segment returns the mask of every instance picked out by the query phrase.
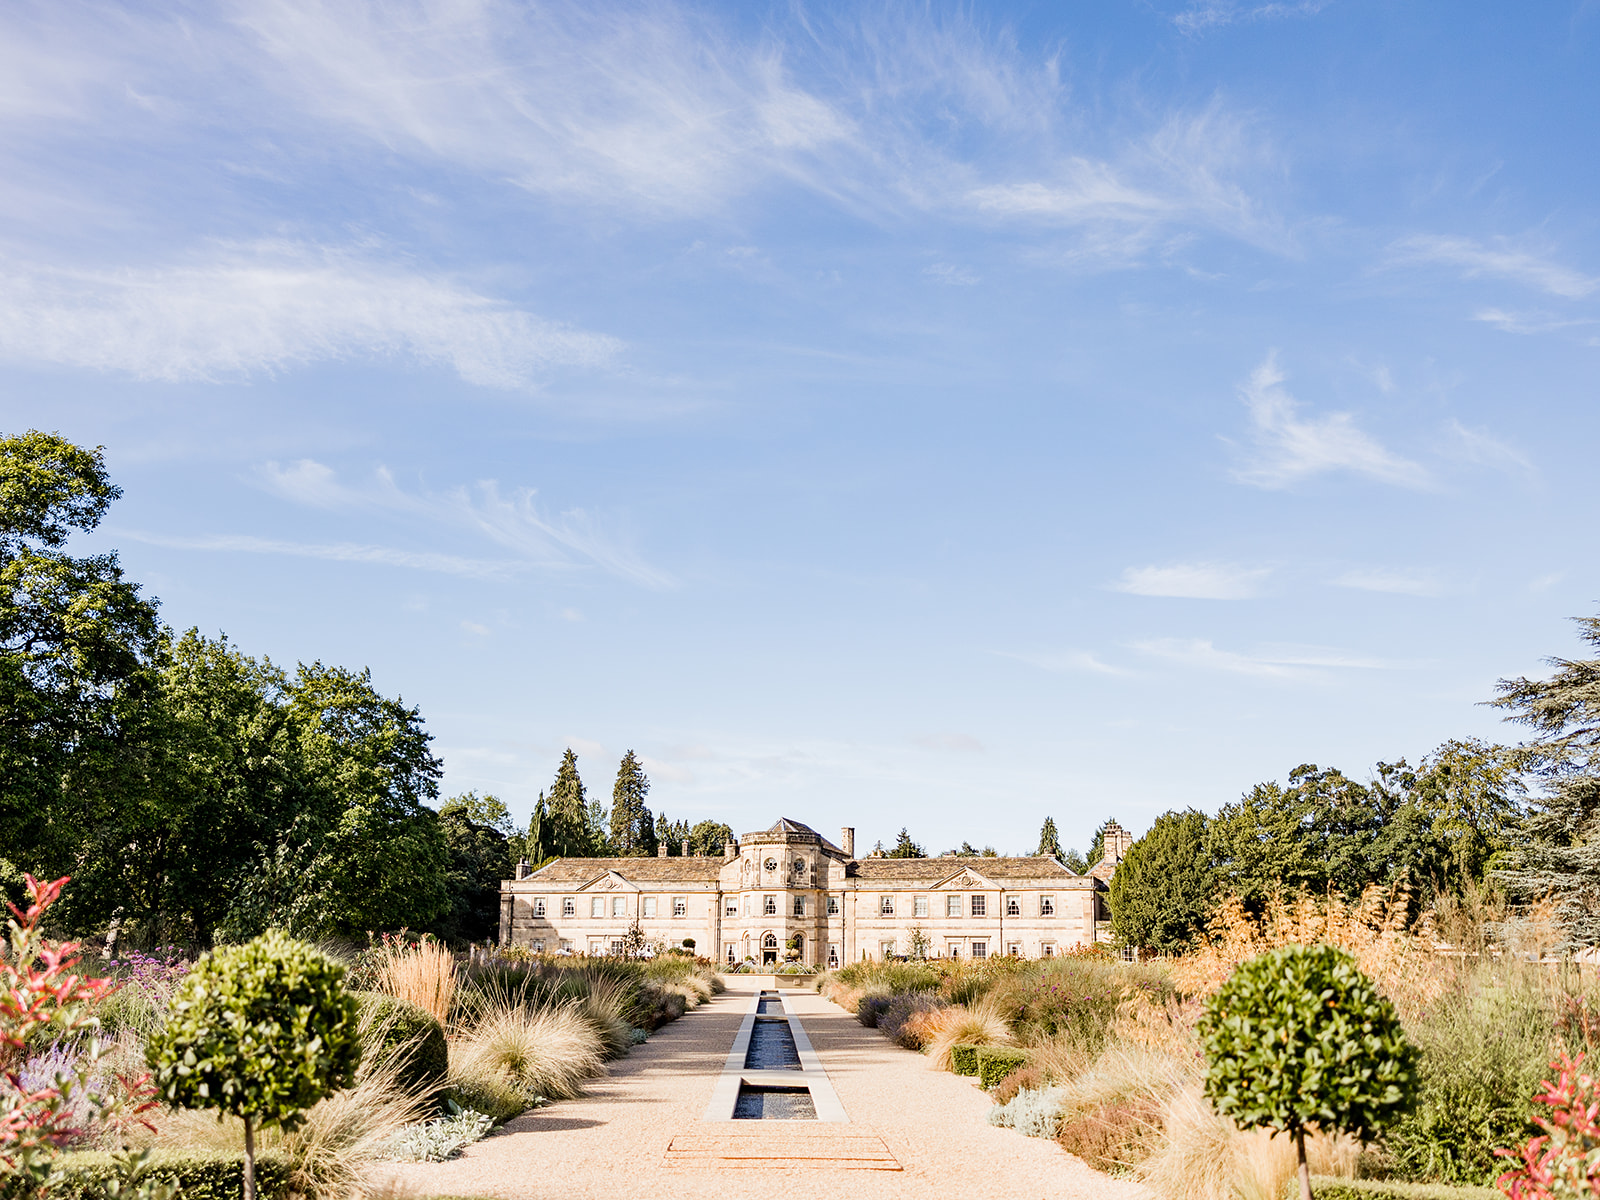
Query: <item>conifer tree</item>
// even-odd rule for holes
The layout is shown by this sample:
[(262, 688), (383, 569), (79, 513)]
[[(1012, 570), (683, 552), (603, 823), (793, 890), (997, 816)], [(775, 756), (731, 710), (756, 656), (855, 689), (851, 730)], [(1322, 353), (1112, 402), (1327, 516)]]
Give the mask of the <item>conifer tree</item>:
[(894, 849), (888, 852), (886, 857), (901, 859), (927, 858), (925, 850), (910, 838), (907, 827), (902, 827), (897, 837), (897, 841)]
[(646, 854), (645, 844), (653, 830), (650, 814), (644, 800), (652, 785), (631, 748), (622, 758), (613, 791), (613, 801), (610, 818), (610, 836), (613, 852), (621, 857)]
[(523, 846), (522, 854), (526, 861), (533, 865), (537, 865), (550, 855), (548, 836), (549, 832), (547, 803), (545, 793), (541, 790), (522, 838)]
[[(1582, 946), (1600, 942), (1600, 781), (1600, 658), (1582, 660), (1549, 659), (1556, 672), (1547, 680), (1501, 680), (1495, 705), (1511, 711), (1510, 719), (1532, 727), (1538, 736), (1521, 748), (1527, 767), (1544, 786), (1523, 826), (1523, 842), (1508, 855), (1508, 869), (1496, 872), (1514, 898), (1554, 897), (1571, 942)], [(1581, 639), (1600, 652), (1600, 618), (1578, 618)]]
[(673, 843), (673, 824), (664, 813), (658, 813), (655, 819), (655, 834), (658, 847), (665, 846), (667, 856), (676, 856), (679, 850)]
[(1062, 855), (1057, 829), (1052, 817), (1047, 815), (1041, 829), (1036, 855), (1060, 859)]
[(591, 853), (585, 790), (578, 772), (576, 754), (569, 747), (565, 752), (548, 800), (548, 838), (552, 853), (565, 857), (583, 857)]

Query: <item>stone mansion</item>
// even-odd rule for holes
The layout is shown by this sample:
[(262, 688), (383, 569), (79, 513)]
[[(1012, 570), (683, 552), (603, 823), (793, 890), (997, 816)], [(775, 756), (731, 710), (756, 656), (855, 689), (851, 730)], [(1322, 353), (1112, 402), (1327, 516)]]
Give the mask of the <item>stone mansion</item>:
[(1104, 857), (1086, 874), (1077, 874), (1052, 857), (951, 857), (903, 859), (854, 855), (854, 829), (843, 828), (838, 846), (800, 822), (780, 818), (772, 827), (729, 842), (720, 857), (655, 857), (558, 859), (533, 872), (524, 863), (501, 890), (500, 942), (542, 952), (617, 953), (636, 921), (646, 941), (678, 946), (691, 941), (696, 952), (726, 962), (782, 963), (791, 940), (802, 965), (819, 969), (913, 952), (912, 938), (920, 932), (927, 957), (1049, 956), (1105, 937), (1105, 891), (1133, 838), (1113, 822), (1106, 830)]

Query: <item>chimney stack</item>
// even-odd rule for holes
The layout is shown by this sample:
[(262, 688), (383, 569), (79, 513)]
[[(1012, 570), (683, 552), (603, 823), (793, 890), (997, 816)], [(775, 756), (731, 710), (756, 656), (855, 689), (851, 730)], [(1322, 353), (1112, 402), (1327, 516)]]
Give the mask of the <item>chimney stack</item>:
[(731, 840), (724, 843), (723, 854), (725, 860), (730, 861), (737, 856), (737, 843)]
[(841, 846), (847, 858), (854, 858), (855, 827), (841, 827)]
[(668, 856), (668, 843), (662, 842), (658, 844), (657, 856), (663, 858)]
[(681, 844), (681, 852), (682, 856), (686, 857), (690, 856), (690, 843), (689, 839), (684, 839)]
[(528, 877), (531, 873), (531, 866), (527, 860), (523, 859), (517, 864), (516, 871), (516, 879), (520, 880)]

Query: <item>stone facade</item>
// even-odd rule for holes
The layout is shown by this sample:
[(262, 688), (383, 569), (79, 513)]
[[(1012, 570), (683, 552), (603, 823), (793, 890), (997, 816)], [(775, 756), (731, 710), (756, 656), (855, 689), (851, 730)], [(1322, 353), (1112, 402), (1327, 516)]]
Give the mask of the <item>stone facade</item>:
[(802, 965), (820, 968), (914, 952), (913, 939), (920, 930), (928, 957), (1048, 956), (1102, 939), (1105, 932), (1104, 896), (1111, 873), (1131, 840), (1119, 829), (1107, 831), (1105, 859), (1081, 876), (1050, 857), (1012, 857), (901, 859), (854, 856), (854, 830), (846, 828), (837, 846), (804, 824), (782, 818), (769, 829), (743, 835), (719, 857), (560, 859), (502, 885), (501, 942), (548, 952), (609, 953), (618, 951), (635, 921), (648, 941), (678, 945), (691, 938), (696, 952), (726, 962), (782, 963), (792, 938)]

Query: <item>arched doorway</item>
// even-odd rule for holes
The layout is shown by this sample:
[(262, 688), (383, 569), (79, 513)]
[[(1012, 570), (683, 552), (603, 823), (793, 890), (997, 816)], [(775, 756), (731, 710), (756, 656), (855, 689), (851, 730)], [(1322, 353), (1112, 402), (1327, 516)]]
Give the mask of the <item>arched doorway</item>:
[(778, 956), (778, 941), (774, 932), (767, 932), (762, 939), (762, 961), (764, 965), (776, 964)]

